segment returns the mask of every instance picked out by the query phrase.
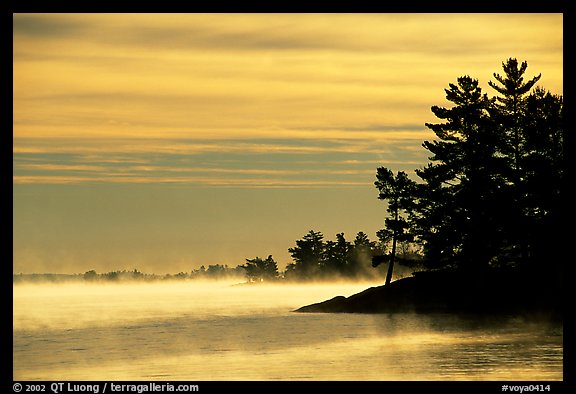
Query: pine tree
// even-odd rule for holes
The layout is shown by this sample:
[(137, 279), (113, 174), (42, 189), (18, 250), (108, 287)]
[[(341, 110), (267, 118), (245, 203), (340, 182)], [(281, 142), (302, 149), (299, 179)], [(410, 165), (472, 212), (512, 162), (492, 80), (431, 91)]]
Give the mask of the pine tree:
[(436, 135), (438, 140), (424, 141), (423, 146), (432, 153), (429, 165), (415, 172), (426, 182), (419, 187), (418, 205), (413, 214), (415, 231), (423, 244), (429, 266), (461, 265), (471, 267), (485, 265), (497, 252), (500, 227), (499, 220), (500, 207), (497, 200), (502, 179), (499, 175), (504, 164), (496, 149), (499, 144), (499, 135), (495, 132), (489, 113), (494, 103), (481, 90), (476, 79), (466, 76), (457, 79), (457, 84), (449, 84), (449, 88), (445, 90), (447, 100), (455, 105), (450, 108), (432, 106), (432, 112), (445, 123), (425, 123)]
[(352, 247), (350, 261), (350, 271), (352, 275), (357, 276), (363, 275), (369, 273), (366, 271), (371, 265), (371, 260), (376, 244), (375, 242), (371, 241), (365, 232), (358, 232), (354, 240)]
[(325, 246), (324, 238), (322, 233), (311, 230), (301, 239), (296, 241), (296, 246), (288, 249), (295, 263), (288, 264), (286, 272), (287, 276), (295, 276), (301, 279), (308, 279), (316, 277), (319, 272), (324, 256)]
[(239, 266), (245, 269), (246, 275), (249, 281), (254, 282), (263, 282), (263, 281), (276, 279), (278, 276), (278, 271), (277, 264), (270, 254), (265, 260), (259, 257), (252, 259), (246, 259), (246, 264)]
[[(562, 286), (562, 262), (550, 257), (565, 230), (559, 225), (564, 214), (562, 200), (565, 184), (565, 157), (563, 135), (563, 98), (535, 86), (542, 75), (524, 81), (527, 63), (510, 58), (503, 65), (504, 75), (494, 74), (495, 81), (488, 84), (498, 92), (498, 97), (490, 98), (481, 90), (476, 79), (466, 76), (459, 78), (444, 91), (451, 107), (432, 106), (432, 111), (441, 123), (425, 123), (436, 135), (436, 139), (424, 142), (423, 146), (431, 153), (428, 165), (415, 171), (422, 181), (407, 188), (405, 193), (395, 194), (396, 179), (390, 170), (379, 167), (377, 186), (381, 191), (379, 198), (388, 200), (390, 217), (386, 222), (386, 228), (377, 233), (379, 239), (392, 242), (391, 261), (387, 283), (391, 277), (399, 235), (410, 234), (421, 245), (424, 253), (424, 264), (430, 268), (454, 267), (470, 269), (476, 274), (491, 266), (516, 267), (519, 280), (538, 280), (545, 274), (549, 274), (555, 286)], [(394, 199), (401, 195), (403, 203)]]
[(415, 187), (415, 182), (409, 179), (405, 172), (399, 171), (395, 177), (392, 171), (384, 167), (377, 168), (375, 185), (379, 192), (378, 198), (384, 200), (388, 201), (387, 211), (391, 217), (385, 219), (385, 227), (380, 234), (392, 242), (392, 247), (388, 261), (389, 264), (385, 284), (388, 285), (391, 281), (395, 262), (397, 242), (410, 239), (411, 235), (406, 231), (409, 227), (408, 223), (405, 217), (405, 212), (410, 209)]
[(499, 82), (501, 86), (489, 80), (488, 84), (503, 96), (496, 98), (500, 105), (498, 109), (498, 117), (504, 132), (506, 134), (508, 143), (504, 148), (504, 153), (510, 157), (513, 170), (512, 178), (514, 183), (519, 183), (521, 176), (521, 160), (525, 143), (525, 132), (523, 125), (524, 110), (526, 101), (525, 96), (541, 77), (541, 74), (524, 83), (524, 79), (523, 75), (527, 68), (527, 61), (523, 61), (519, 68), (517, 59), (513, 58), (509, 58), (506, 62), (502, 64), (505, 75), (503, 76), (497, 73), (493, 74), (494, 78)]
[[(524, 139), (522, 162), (521, 204), (519, 213), (523, 216), (523, 225), (522, 234), (525, 238), (525, 252), (528, 256), (523, 256), (529, 264), (533, 263), (541, 265), (544, 260), (548, 260), (549, 249), (552, 244), (561, 238), (559, 232), (564, 230), (558, 223), (563, 214), (561, 206), (561, 191), (564, 174), (563, 123), (562, 117), (563, 105), (562, 97), (554, 95), (538, 87), (526, 98), (523, 121)], [(550, 261), (548, 266), (556, 262)]]
[(321, 262), (321, 268), (325, 274), (329, 276), (334, 275), (350, 276), (351, 272), (350, 267), (351, 266), (349, 262), (351, 257), (352, 246), (345, 238), (344, 233), (338, 233), (336, 236), (336, 241), (326, 241), (325, 245), (323, 258)]
[(496, 98), (499, 104), (495, 106), (492, 118), (494, 119), (502, 137), (499, 146), (500, 153), (507, 161), (506, 171), (502, 173), (507, 182), (507, 187), (506, 210), (503, 218), (506, 223), (503, 238), (508, 241), (507, 250), (508, 260), (513, 264), (526, 264), (530, 256), (530, 230), (531, 226), (527, 209), (528, 202), (526, 193), (527, 183), (527, 158), (529, 154), (529, 147), (530, 135), (534, 130), (530, 130), (527, 110), (528, 94), (541, 77), (541, 75), (536, 76), (524, 83), (524, 74), (527, 68), (527, 61), (522, 62), (519, 66), (517, 59), (511, 58), (502, 63), (504, 73), (503, 77), (497, 73), (493, 74), (497, 82), (488, 81), (489, 85), (501, 95)]

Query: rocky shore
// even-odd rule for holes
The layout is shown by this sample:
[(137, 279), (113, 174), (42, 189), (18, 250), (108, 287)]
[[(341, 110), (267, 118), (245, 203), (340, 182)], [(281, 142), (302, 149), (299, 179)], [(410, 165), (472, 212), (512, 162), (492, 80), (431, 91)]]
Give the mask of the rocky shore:
[(348, 297), (340, 296), (321, 302), (301, 307), (295, 312), (348, 313), (391, 313), (395, 312), (438, 313), (517, 314), (529, 314), (558, 319), (562, 319), (562, 287), (561, 278), (544, 281), (531, 273), (512, 270), (498, 270), (494, 269), (480, 272), (466, 272), (455, 270), (432, 271), (415, 273), (412, 277), (405, 278), (394, 281), (387, 286), (372, 287)]

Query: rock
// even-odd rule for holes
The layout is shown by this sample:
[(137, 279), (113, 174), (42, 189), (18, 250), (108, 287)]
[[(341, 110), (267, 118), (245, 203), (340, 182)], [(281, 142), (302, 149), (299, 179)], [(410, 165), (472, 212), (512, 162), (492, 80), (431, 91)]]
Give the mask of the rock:
[(438, 312), (445, 313), (506, 314), (513, 313), (550, 315), (556, 317), (561, 316), (562, 295), (558, 288), (542, 285), (536, 288), (532, 284), (532, 277), (521, 272), (498, 270), (468, 272), (453, 270), (419, 272), (415, 276), (394, 281), (387, 286), (372, 287), (349, 297), (338, 296), (328, 300), (299, 308), (294, 312), (349, 313)]

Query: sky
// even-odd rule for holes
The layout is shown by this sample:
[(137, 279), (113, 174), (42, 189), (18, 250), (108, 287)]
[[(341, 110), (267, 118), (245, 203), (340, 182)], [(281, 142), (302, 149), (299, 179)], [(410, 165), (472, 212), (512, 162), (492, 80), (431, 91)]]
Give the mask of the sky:
[(563, 14), (507, 14), (13, 14), (13, 272), (77, 273), (135, 268), (150, 273), (188, 272), (202, 265), (225, 264), (234, 267), (249, 258), (273, 256), (282, 270), (291, 260), (288, 250), (310, 230), (319, 231), (329, 240), (342, 231), (350, 242), (360, 230), (376, 241), (376, 231), (383, 227), (386, 206), (373, 185), (377, 166), (410, 173), (427, 164), (428, 152), (420, 145), (435, 136), (423, 124), (438, 121), (430, 111), (432, 105), (448, 106), (443, 89), (465, 74), (478, 79), (485, 93), (496, 94), (487, 84), (509, 56), (528, 61), (527, 77), (543, 74), (538, 84), (556, 94), (562, 94)]

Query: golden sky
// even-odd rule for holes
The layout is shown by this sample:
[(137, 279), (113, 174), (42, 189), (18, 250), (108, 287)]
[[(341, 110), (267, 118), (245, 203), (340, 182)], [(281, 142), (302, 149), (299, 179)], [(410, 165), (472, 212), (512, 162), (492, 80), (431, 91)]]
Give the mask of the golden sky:
[[(283, 265), (289, 262), (286, 250), (315, 223), (328, 239), (343, 230), (351, 241), (357, 231), (366, 231), (372, 239), (383, 221), (384, 207), (376, 198), (373, 182), (378, 165), (411, 172), (426, 163), (427, 152), (421, 148), (422, 141), (433, 137), (423, 123), (436, 121), (429, 108), (433, 105), (446, 105), (443, 89), (463, 74), (478, 78), (484, 90), (493, 95), (487, 84), (509, 56), (528, 61), (528, 77), (542, 73), (541, 86), (562, 95), (562, 14), (15, 14), (13, 18), (14, 233), (15, 270), (84, 271), (96, 267), (125, 268), (122, 264), (134, 264), (141, 268), (164, 272), (215, 263), (241, 264), (245, 258), (275, 254)], [(276, 238), (257, 238), (269, 221), (289, 223), (297, 210), (303, 221), (276, 229)], [(122, 221), (114, 215), (126, 202), (147, 200), (142, 206), (128, 204), (133, 215)], [(246, 230), (256, 239), (238, 237), (233, 221), (251, 223)], [(220, 215), (241, 201), (254, 209), (239, 208), (245, 215)], [(98, 251), (98, 258), (87, 259), (104, 242), (110, 252)], [(174, 205), (175, 212), (167, 213), (159, 201)], [(224, 192), (238, 197), (229, 201), (222, 200)], [(202, 248), (192, 241), (205, 237)], [(154, 225), (164, 230), (152, 237)], [(147, 224), (126, 228), (132, 222)], [(223, 242), (234, 246), (214, 248)], [(151, 249), (144, 254), (139, 244)], [(110, 214), (108, 221), (98, 219)]]

